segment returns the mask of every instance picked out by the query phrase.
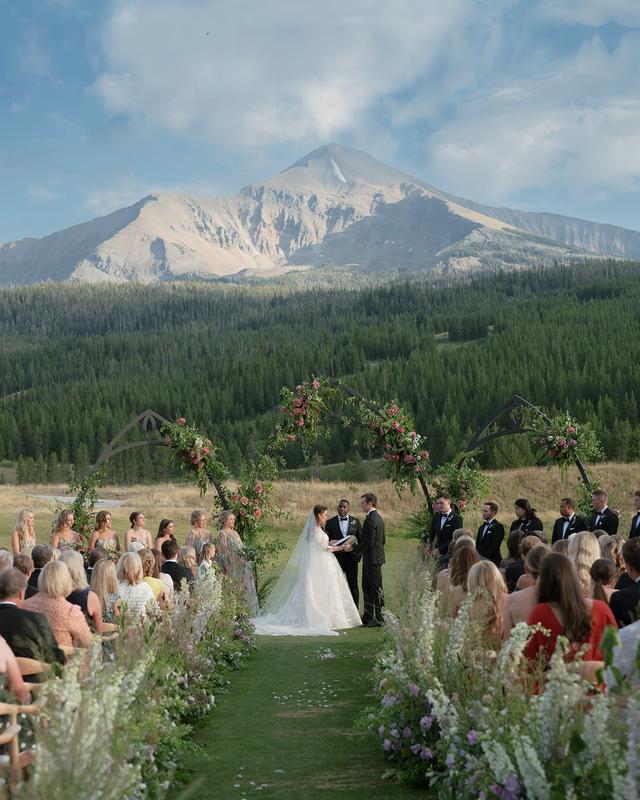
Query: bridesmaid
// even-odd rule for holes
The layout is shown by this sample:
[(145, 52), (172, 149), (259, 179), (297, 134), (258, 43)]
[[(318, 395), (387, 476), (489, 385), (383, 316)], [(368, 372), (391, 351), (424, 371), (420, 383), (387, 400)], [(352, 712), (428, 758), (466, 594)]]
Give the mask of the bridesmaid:
[(162, 544), (169, 540), (175, 540), (174, 531), (175, 526), (173, 520), (169, 519), (162, 519), (160, 523), (157, 535), (152, 549), (161, 554)]
[(36, 545), (36, 536), (34, 526), (35, 517), (33, 511), (27, 508), (23, 508), (19, 513), (16, 525), (12, 532), (11, 538), (13, 554), (14, 555), (24, 552), (30, 553), (32, 548)]
[(101, 510), (96, 514), (94, 531), (89, 542), (89, 550), (98, 547), (104, 549), (108, 557), (112, 557), (119, 554), (121, 550), (118, 534), (112, 530), (112, 517), (111, 513), (105, 510)]
[(60, 512), (57, 518), (51, 541), (51, 547), (59, 549), (66, 547), (75, 548), (80, 542), (80, 536), (73, 528), (75, 521), (73, 513), (69, 510), (65, 509)]
[(234, 529), (235, 517), (231, 511), (225, 510), (219, 515), (219, 521), (221, 525), (216, 542), (216, 562), (221, 565), (223, 573), (231, 577), (236, 583), (238, 591), (238, 598), (242, 605), (245, 606), (251, 616), (255, 616), (259, 611), (255, 577), (252, 564), (243, 556), (244, 544), (240, 536)]
[(143, 513), (135, 510), (129, 517), (131, 528), (125, 532), (125, 550), (130, 551), (132, 543), (137, 551), (141, 549), (153, 549), (151, 534), (148, 530), (144, 528), (145, 518)]
[(211, 541), (211, 535), (206, 526), (207, 518), (205, 513), (200, 510), (194, 510), (191, 515), (191, 529), (187, 535), (185, 541), (185, 546), (189, 546), (194, 547), (198, 555), (203, 544)]

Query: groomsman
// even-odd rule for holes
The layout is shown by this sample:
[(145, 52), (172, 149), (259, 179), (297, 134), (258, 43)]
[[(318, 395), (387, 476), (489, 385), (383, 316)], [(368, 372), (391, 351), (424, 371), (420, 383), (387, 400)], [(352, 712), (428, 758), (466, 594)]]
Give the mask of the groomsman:
[(614, 511), (608, 508), (608, 495), (604, 490), (600, 489), (592, 492), (592, 498), (591, 505), (594, 512), (590, 522), (590, 531), (603, 530), (610, 535), (616, 535), (619, 523), (619, 517)]
[(586, 520), (575, 513), (576, 505), (574, 500), (568, 497), (560, 499), (560, 512), (561, 516), (555, 521), (552, 536), (552, 546), (557, 540), (567, 539), (574, 533), (584, 531), (589, 529), (589, 525)]
[(505, 531), (504, 527), (496, 518), (499, 508), (498, 503), (489, 501), (483, 504), (482, 515), (484, 522), (479, 526), (476, 542), (476, 548), (479, 555), (483, 558), (492, 561), (498, 566), (501, 560), (500, 548), (505, 535)]
[(450, 494), (442, 493), (436, 500), (434, 506), (435, 513), (432, 518), (429, 536), (429, 543), (432, 548), (437, 549), (441, 556), (446, 556), (449, 545), (452, 540), (454, 531), (462, 527), (462, 518), (452, 510)]
[(385, 528), (383, 519), (376, 508), (377, 496), (370, 492), (361, 496), (361, 507), (366, 516), (362, 528), (360, 543), (358, 549), (363, 554), (362, 586), (364, 598), (364, 612), (362, 618), (362, 622), (365, 627), (381, 627), (383, 623), (382, 614), (382, 609), (384, 605), (382, 579), (382, 566), (385, 562)]
[[(350, 502), (342, 498), (337, 505), (337, 515), (326, 521), (325, 531), (329, 537), (330, 542), (342, 539), (348, 535), (354, 535), (360, 542), (361, 526), (359, 519), (350, 515)], [(354, 550), (350, 552), (338, 552), (334, 553), (344, 573), (356, 607), (358, 607), (359, 601), (358, 574), (358, 563), (363, 556)]]
[(640, 536), (640, 490), (636, 490), (633, 497), (634, 503), (634, 508), (636, 512), (632, 520), (630, 529), (629, 538), (634, 538)]

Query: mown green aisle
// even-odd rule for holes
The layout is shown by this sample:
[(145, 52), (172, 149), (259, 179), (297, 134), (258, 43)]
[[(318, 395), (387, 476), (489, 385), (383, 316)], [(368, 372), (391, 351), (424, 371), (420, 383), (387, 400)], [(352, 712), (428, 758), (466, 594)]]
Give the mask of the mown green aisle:
[(371, 668), (384, 634), (380, 629), (356, 629), (338, 637), (260, 638), (258, 649), (246, 669), (234, 674), (230, 693), (220, 698), (218, 707), (196, 739), (206, 752), (189, 764), (198, 785), (192, 796), (201, 800), (208, 798), (263, 798), (313, 800), (337, 795), (341, 798), (391, 798), (410, 797), (417, 793), (380, 779), (386, 765), (371, 737), (354, 732), (353, 723), (370, 702)]

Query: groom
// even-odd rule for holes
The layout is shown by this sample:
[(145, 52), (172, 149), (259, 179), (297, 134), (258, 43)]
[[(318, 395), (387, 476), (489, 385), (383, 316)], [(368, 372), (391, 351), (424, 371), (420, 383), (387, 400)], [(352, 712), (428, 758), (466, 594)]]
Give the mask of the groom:
[(385, 562), (384, 546), (385, 542), (385, 528), (383, 519), (376, 509), (377, 499), (375, 494), (368, 492), (361, 496), (361, 507), (366, 516), (362, 529), (359, 545), (354, 549), (363, 555), (362, 587), (364, 598), (364, 613), (362, 617), (362, 622), (365, 627), (381, 627), (383, 623), (382, 610), (384, 603), (382, 581), (382, 566)]
[[(350, 502), (342, 498), (337, 505), (337, 515), (329, 519), (325, 525), (325, 531), (329, 537), (330, 543), (350, 535), (354, 535), (360, 541), (361, 526), (358, 518), (350, 515)], [(362, 556), (353, 550), (345, 552), (338, 552), (334, 554), (346, 578), (354, 602), (357, 608), (359, 604), (358, 575), (358, 563)]]

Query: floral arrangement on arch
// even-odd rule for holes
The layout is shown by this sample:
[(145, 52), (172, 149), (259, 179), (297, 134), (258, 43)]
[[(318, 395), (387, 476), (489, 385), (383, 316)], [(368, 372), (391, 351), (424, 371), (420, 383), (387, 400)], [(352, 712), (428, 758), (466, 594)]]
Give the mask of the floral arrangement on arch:
[(591, 462), (599, 460), (603, 457), (602, 447), (590, 424), (586, 423), (582, 424), (573, 419), (567, 411), (554, 417), (548, 422), (538, 417), (534, 418), (532, 422), (534, 443), (541, 449), (541, 461), (550, 467), (557, 466), (564, 472), (578, 459), (583, 462)]
[(435, 469), (430, 475), (429, 482), (434, 490), (434, 498), (446, 492), (450, 495), (452, 504), (462, 516), (469, 506), (476, 504), (481, 497), (485, 497), (488, 493), (490, 488), (490, 482), (488, 478), (479, 468), (474, 459), (467, 454), (460, 454), (451, 461)]
[[(70, 484), (69, 493), (75, 494), (75, 498), (69, 507), (69, 511), (74, 515), (74, 529), (79, 535), (79, 542), (71, 546), (86, 558), (88, 554), (88, 544), (94, 529), (96, 511), (95, 507), (97, 499), (97, 488), (100, 483), (99, 473), (88, 474), (85, 478)], [(63, 508), (59, 507), (56, 511), (56, 517)]]
[(326, 428), (322, 423), (322, 418), (330, 409), (332, 404), (338, 396), (338, 390), (329, 383), (328, 379), (314, 377), (309, 381), (304, 381), (296, 386), (293, 391), (285, 387), (281, 390), (281, 404), (280, 411), (284, 418), (282, 424), (276, 427), (274, 445), (281, 445), (291, 442), (299, 442), (306, 459), (310, 457), (311, 451), (316, 444), (321, 435), (326, 435)]
[(173, 449), (185, 477), (195, 481), (199, 488), (202, 497), (214, 482), (220, 482), (228, 478), (228, 471), (225, 465), (219, 460), (218, 449), (214, 443), (192, 426), (188, 425), (184, 417), (179, 417), (175, 423), (169, 422), (164, 423), (161, 430), (165, 443)]

